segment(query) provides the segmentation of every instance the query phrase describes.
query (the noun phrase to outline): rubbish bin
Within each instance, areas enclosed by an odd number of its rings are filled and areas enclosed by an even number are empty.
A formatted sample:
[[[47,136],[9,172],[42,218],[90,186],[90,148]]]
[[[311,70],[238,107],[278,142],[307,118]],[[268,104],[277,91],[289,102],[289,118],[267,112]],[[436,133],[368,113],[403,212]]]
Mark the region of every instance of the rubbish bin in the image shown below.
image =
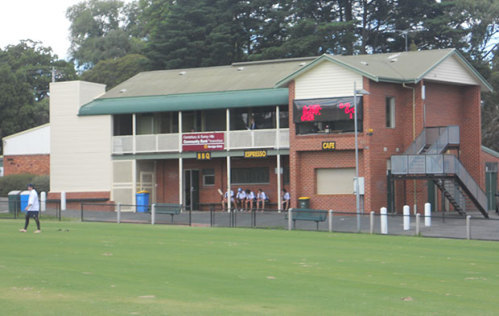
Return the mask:
[[[298,208],[307,209],[311,208],[310,207],[310,197],[299,197],[298,200]]]
[[[8,194],[8,205],[9,213],[16,214],[19,212],[20,208],[20,195],[21,191],[16,191],[18,190],[14,191],[10,191]]]
[[[147,212],[149,207],[149,192],[147,191],[140,191],[136,193],[136,198],[137,212]]]
[[[22,191],[20,194],[20,208],[21,212],[25,212],[25,208],[28,206],[29,196],[30,192],[28,191]]]

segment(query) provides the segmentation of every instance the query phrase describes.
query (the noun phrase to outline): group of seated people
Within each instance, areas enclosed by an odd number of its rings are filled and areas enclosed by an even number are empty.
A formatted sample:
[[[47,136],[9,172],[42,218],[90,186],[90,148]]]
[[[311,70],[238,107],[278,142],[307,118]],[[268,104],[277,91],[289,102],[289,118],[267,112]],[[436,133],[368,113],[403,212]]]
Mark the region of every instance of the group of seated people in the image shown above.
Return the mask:
[[[231,188],[230,193],[230,202],[234,210],[247,211],[252,211],[255,205],[256,207],[256,211],[261,211],[263,212],[265,208],[265,204],[270,202],[269,196],[260,188],[256,194],[249,189],[238,188],[238,193],[234,196],[234,192]],[[290,201],[290,194],[284,188],[282,191],[282,198],[283,210],[288,210]],[[223,196],[222,203],[222,209],[224,210],[228,209],[229,193],[227,190]]]

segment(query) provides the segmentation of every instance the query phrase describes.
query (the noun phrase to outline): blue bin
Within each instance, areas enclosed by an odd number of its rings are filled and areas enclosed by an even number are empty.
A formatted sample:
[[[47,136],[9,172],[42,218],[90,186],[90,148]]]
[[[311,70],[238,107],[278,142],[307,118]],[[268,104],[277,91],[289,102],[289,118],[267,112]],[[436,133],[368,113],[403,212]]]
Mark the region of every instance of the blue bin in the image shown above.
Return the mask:
[[[29,191],[22,191],[20,195],[20,203],[21,211],[24,212],[25,212],[25,208],[28,206],[29,196]]]
[[[150,195],[148,191],[140,191],[136,193],[136,198],[137,212],[147,212],[149,208],[149,197]]]

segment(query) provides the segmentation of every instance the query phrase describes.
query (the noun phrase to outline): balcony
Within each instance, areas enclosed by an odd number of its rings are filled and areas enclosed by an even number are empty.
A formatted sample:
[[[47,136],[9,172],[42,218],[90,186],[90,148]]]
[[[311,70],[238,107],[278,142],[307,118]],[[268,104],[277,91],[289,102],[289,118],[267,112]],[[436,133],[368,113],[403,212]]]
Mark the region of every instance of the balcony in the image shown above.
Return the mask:
[[[164,134],[113,136],[112,141],[112,154],[117,155],[126,154],[149,153],[175,153],[181,151],[182,141],[182,135],[192,133]],[[272,149],[285,148],[289,148],[289,128],[284,129],[267,129],[226,131],[217,133],[224,133],[224,150]]]

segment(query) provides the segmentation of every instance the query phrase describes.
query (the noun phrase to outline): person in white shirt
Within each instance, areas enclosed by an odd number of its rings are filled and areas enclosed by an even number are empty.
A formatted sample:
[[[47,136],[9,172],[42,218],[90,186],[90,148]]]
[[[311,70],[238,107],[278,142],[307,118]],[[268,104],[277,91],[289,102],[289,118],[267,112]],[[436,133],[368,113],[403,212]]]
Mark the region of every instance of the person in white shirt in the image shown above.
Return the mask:
[[[284,211],[287,211],[289,209],[290,201],[290,195],[288,191],[287,193],[287,190],[283,188],[282,191],[282,206]]]
[[[257,210],[261,210],[263,212],[265,207],[265,203],[267,199],[267,197],[265,193],[262,189],[258,189],[257,196],[257,202],[256,206]],[[260,207],[261,204],[261,209]]]
[[[222,209],[225,210],[226,210],[226,206],[225,208],[226,204],[228,209],[229,206],[228,204],[229,202],[229,197],[228,199],[229,191],[229,190],[225,192],[222,202]],[[230,203],[232,203],[234,211],[236,209],[236,205],[234,197],[234,192],[231,188],[230,191]]]
[[[238,188],[238,192],[236,196],[236,199],[237,207],[240,208],[240,211],[244,211],[245,206],[246,194],[244,190],[241,189],[243,188]]]
[[[245,208],[246,210],[251,211],[253,210],[253,204],[255,200],[255,196],[254,192],[249,189],[246,189],[246,193]]]
[[[39,213],[40,208],[38,196],[37,192],[34,188],[33,184],[28,184],[29,196],[28,200],[28,204],[25,209],[26,213],[25,220],[25,225],[23,229],[20,229],[20,232],[26,232],[29,224],[29,220],[31,216],[35,221],[37,225],[37,230],[34,231],[34,233],[39,233],[41,232],[40,228]]]

